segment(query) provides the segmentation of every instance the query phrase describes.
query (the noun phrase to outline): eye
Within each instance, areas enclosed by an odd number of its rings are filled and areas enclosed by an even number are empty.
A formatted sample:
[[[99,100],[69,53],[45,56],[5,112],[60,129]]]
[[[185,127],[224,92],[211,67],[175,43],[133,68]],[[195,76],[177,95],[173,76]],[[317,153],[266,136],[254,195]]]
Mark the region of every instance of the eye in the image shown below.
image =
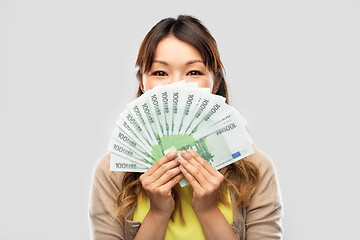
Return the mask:
[[[152,75],[159,76],[166,76],[167,74],[163,71],[156,71],[152,73]]]
[[[200,72],[201,71],[193,70],[189,72],[188,75],[204,75]]]

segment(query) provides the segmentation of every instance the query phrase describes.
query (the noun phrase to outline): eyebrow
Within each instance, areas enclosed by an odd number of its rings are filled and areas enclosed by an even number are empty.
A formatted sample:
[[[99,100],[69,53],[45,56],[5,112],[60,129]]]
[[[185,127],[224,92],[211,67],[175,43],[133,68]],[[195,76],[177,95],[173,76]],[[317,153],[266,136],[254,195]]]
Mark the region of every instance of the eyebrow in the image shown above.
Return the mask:
[[[186,62],[185,66],[186,65],[190,65],[198,62],[203,63],[203,61],[201,60],[193,60]],[[159,63],[164,65],[168,65],[170,64],[165,61],[159,60],[154,60],[153,62]]]

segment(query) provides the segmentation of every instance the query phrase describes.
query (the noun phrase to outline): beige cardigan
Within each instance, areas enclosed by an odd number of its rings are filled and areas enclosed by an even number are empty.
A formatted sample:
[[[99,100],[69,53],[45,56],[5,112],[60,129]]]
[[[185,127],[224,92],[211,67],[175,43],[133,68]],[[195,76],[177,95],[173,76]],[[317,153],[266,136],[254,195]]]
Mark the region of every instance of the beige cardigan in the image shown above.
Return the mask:
[[[281,195],[275,168],[273,162],[269,156],[254,146],[255,153],[249,156],[248,159],[257,165],[260,171],[260,179],[258,187],[252,197],[248,206],[244,208],[233,207],[234,220],[231,225],[239,239],[245,239],[250,240],[257,239],[261,240],[270,239],[282,239],[282,230],[281,219],[283,215],[283,209]],[[123,228],[120,224],[119,220],[111,221],[111,213],[115,210],[114,205],[114,201],[121,188],[121,179],[124,172],[113,172],[112,176],[113,182],[110,179],[110,153],[108,153],[96,163],[93,169],[93,176],[91,186],[89,206],[89,215],[91,235],[91,239],[98,240],[125,240],[134,238],[141,224],[140,222],[132,221],[133,209],[128,216]],[[230,194],[233,202],[235,202],[234,195],[231,191]]]

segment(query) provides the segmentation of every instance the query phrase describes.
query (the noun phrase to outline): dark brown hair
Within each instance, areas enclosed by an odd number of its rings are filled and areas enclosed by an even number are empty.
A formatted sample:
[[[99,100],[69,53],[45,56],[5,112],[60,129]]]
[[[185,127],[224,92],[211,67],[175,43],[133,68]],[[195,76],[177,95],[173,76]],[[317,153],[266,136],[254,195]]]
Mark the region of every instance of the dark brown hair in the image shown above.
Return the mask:
[[[137,98],[143,94],[141,86],[143,73],[149,73],[154,58],[157,45],[163,38],[172,35],[180,40],[190,44],[199,50],[205,65],[214,75],[213,94],[221,95],[226,99],[226,103],[229,103],[228,89],[224,76],[224,68],[221,62],[216,42],[206,27],[197,19],[191,16],[181,15],[176,19],[172,18],[164,19],[157,23],[148,33],[141,44],[135,66],[138,67],[137,76],[139,83],[139,88],[137,94]],[[237,203],[232,203],[242,207],[246,206],[255,190],[259,179],[259,172],[256,166],[245,157],[242,159],[219,170],[224,175],[225,179],[221,187],[219,197],[219,202],[229,205],[225,193],[225,188],[232,188],[236,195]],[[125,172],[121,183],[122,187],[115,202],[117,209],[114,216],[124,220],[129,212],[134,209],[139,195],[147,196],[139,180],[140,173]],[[181,219],[184,222],[182,214],[180,189],[177,184],[173,189],[172,194],[175,200],[175,209],[171,217],[173,221],[175,210],[179,210]]]

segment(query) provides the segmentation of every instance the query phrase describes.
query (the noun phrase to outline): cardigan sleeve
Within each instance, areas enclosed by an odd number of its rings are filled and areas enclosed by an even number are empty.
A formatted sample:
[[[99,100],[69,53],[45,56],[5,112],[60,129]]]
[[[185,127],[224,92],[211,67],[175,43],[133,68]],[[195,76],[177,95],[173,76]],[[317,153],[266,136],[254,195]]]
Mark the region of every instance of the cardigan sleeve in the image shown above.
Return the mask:
[[[275,166],[272,160],[268,155],[255,147],[254,148],[255,153],[251,159],[259,169],[260,177],[258,185],[252,197],[246,210],[246,220],[245,224],[246,230],[246,239],[251,240],[262,239],[260,240],[275,239],[282,239],[282,235],[283,231],[282,226],[281,219],[283,215],[283,207],[280,189],[276,172]]]
[[[91,239],[96,240],[124,240],[124,229],[118,220],[112,220],[111,217],[115,210],[114,201],[119,191],[119,183],[122,172],[110,172],[110,153],[108,153],[98,161],[93,168],[89,204],[89,216]],[[112,180],[116,178],[116,181]]]

